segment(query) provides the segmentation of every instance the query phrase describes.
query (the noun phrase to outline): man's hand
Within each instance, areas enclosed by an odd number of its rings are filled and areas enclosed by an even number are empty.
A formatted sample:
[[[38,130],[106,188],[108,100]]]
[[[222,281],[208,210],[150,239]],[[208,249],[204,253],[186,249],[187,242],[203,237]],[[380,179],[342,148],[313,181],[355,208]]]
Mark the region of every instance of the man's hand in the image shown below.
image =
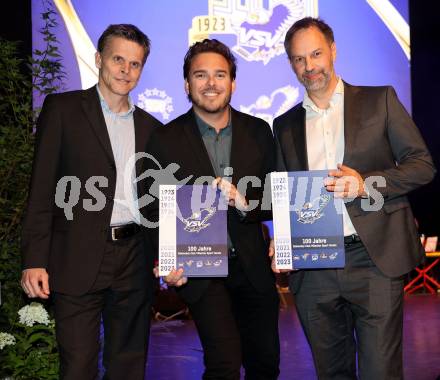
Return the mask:
[[[335,198],[351,198],[362,197],[367,196],[363,179],[359,173],[355,170],[349,167],[342,164],[337,164],[338,170],[333,170],[329,171],[329,176],[334,178],[327,178],[324,183],[327,191],[334,192]]]
[[[31,298],[40,297],[38,298],[47,299],[50,293],[49,286],[49,277],[47,272],[45,268],[31,268],[23,271],[21,281],[21,285],[25,293]]]
[[[285,273],[290,272],[293,270],[285,269],[277,269],[275,264],[275,256],[274,239],[271,239],[270,242],[268,252],[268,254],[271,260],[271,268],[274,273]]]
[[[158,265],[155,265],[153,269],[153,273],[155,277],[155,278],[159,278],[159,270]]]
[[[218,177],[212,182],[212,188],[218,188],[222,193],[228,202],[229,206],[237,208],[238,210],[246,212],[248,207],[248,204],[244,196],[240,194],[234,185],[228,180],[224,178]]]
[[[179,287],[187,283],[187,277],[183,277],[183,269],[175,270],[174,268],[174,270],[170,272],[167,276],[163,277],[163,279],[168,286],[174,286]],[[153,272],[156,278],[160,277],[159,276],[159,268],[157,264],[153,269]]]
[[[163,277],[164,281],[170,286],[174,286],[179,287],[187,283],[188,278],[183,276],[183,269],[181,268],[177,270],[176,269],[172,270],[167,276]]]

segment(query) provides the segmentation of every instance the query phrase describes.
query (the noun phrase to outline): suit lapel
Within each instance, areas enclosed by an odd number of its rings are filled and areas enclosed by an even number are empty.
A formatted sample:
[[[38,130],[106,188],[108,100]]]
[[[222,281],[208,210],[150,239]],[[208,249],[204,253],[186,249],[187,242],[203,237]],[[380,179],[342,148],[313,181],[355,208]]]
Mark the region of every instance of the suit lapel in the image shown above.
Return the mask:
[[[139,111],[136,107],[133,113],[134,128],[135,140],[135,153],[145,153],[146,149],[147,138],[144,136],[147,131],[147,128],[142,127],[139,118]],[[136,168],[136,175],[139,176],[142,174],[142,160],[138,159],[135,164]]]
[[[292,128],[291,126],[290,130],[292,134],[293,144],[295,148],[300,165],[303,170],[308,170],[307,144],[306,137],[306,112],[300,103],[298,111],[294,113],[291,122]]]
[[[246,161],[248,161],[250,156],[249,151],[253,152],[257,152],[258,147],[249,146],[252,142],[252,140],[248,138],[246,128],[242,123],[237,113],[231,106],[232,141],[231,148],[230,162],[230,166],[233,168],[232,181],[235,185],[237,183],[237,179],[242,177],[240,171],[245,165]]]
[[[197,158],[200,164],[202,173],[208,173],[215,178],[215,172],[212,166],[209,156],[202,138],[198,127],[197,122],[193,113],[193,109],[191,109],[187,112],[183,127],[185,135],[188,140],[190,148],[193,153]]]
[[[95,87],[95,86],[83,92],[82,101],[82,105],[83,109],[96,136],[105,153],[114,164],[114,158],[109,137],[98,94]]]
[[[360,126],[360,103],[357,98],[359,95],[356,87],[351,86],[344,82],[344,156],[343,163],[349,165],[351,158],[353,152],[355,148],[355,144],[356,136]]]

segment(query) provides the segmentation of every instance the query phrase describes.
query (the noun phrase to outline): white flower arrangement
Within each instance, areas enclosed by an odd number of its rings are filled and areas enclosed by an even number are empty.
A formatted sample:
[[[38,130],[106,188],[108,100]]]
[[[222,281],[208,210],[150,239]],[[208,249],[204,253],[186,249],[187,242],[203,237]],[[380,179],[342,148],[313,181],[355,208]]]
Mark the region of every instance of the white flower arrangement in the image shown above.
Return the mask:
[[[0,380],[9,380],[23,378],[42,379],[53,379],[58,378],[59,357],[56,343],[55,328],[55,322],[49,318],[49,315],[41,303],[32,302],[32,303],[23,307],[17,312],[19,318],[13,318],[10,321],[10,328],[7,333],[0,332],[0,358],[1,356]],[[11,377],[4,377],[8,375]]]
[[[15,345],[16,341],[15,337],[12,335],[8,333],[0,332],[0,350],[3,350],[3,348],[9,345]]]
[[[50,322],[49,316],[42,304],[36,302],[32,302],[31,304],[23,307],[18,311],[19,317],[19,322],[25,326],[32,327],[35,323],[39,323],[48,326]]]

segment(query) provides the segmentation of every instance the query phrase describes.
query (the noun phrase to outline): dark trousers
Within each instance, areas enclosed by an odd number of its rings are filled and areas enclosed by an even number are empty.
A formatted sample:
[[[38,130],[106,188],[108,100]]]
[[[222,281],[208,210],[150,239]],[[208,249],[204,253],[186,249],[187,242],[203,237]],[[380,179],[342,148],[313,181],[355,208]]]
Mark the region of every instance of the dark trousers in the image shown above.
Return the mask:
[[[242,364],[245,370],[245,380],[266,380],[277,379],[279,372],[279,347],[278,324],[279,298],[274,284],[273,291],[267,294],[260,294],[252,287],[243,271],[238,258],[230,260],[229,267],[229,276],[225,279],[213,279],[207,290],[197,302],[188,306],[193,317],[203,347],[205,369],[203,380],[240,380],[240,368]]]
[[[344,269],[314,270],[305,271],[303,280],[295,298],[298,314],[312,351],[315,366],[319,379],[324,380],[330,379],[335,380],[356,379],[356,351],[358,358],[358,377],[363,380],[391,380],[403,378],[402,361],[403,297],[403,278],[387,278],[375,267],[362,243],[356,243],[346,249],[346,265]]]
[[[57,338],[60,355],[60,378],[67,380],[93,380],[97,378],[98,372],[99,337],[102,316],[104,328],[104,347],[103,362],[105,369],[105,379],[119,379],[144,380],[149,331],[151,299],[151,289],[147,289],[149,270],[147,263],[143,235],[139,233],[132,238],[107,243],[101,266],[94,285],[85,295],[75,296],[58,293],[54,294],[56,329]]]

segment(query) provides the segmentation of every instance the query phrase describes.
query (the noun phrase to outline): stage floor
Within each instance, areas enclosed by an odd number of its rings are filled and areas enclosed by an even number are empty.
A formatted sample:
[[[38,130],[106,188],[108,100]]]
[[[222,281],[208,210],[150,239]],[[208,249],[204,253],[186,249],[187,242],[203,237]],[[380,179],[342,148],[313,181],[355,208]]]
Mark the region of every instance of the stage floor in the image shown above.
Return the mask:
[[[405,380],[435,380],[440,374],[440,295],[428,295],[420,294],[405,297],[404,332],[404,362]],[[193,322],[189,320],[172,320],[164,322],[154,321],[151,328],[150,347],[147,368],[147,380],[199,380],[203,370],[202,349]],[[288,307],[280,310],[281,372],[279,380],[297,379],[306,380],[316,379],[310,351],[307,344],[290,298],[287,298]]]

